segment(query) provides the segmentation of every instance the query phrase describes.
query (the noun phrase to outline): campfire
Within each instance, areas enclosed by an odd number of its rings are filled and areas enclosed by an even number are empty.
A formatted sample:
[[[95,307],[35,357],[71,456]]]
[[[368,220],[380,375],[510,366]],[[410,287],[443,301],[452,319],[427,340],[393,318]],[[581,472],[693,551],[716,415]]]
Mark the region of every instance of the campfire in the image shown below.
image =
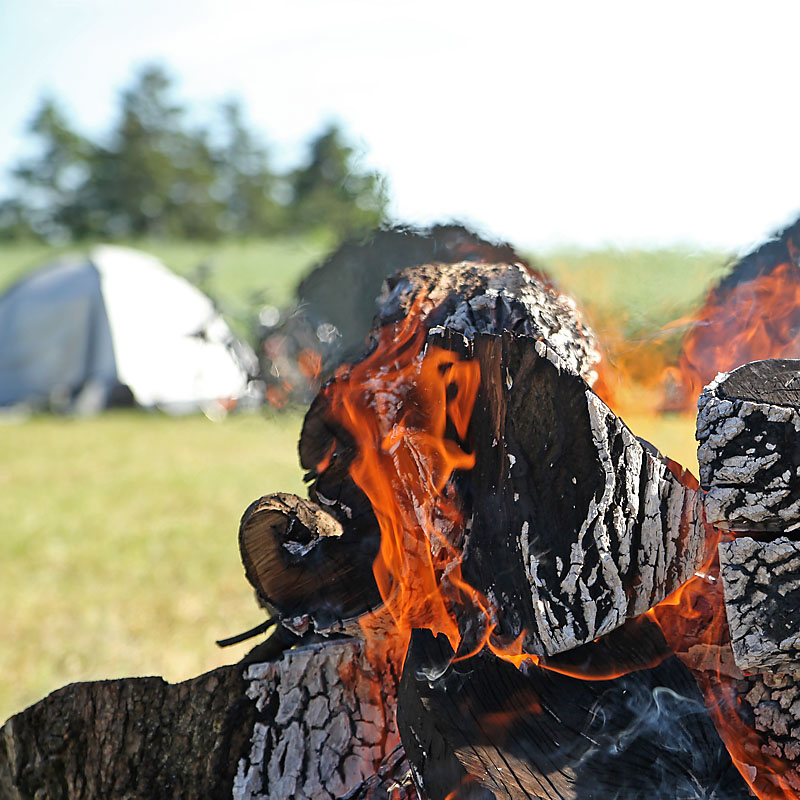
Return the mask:
[[[328,371],[307,411],[298,447],[309,498],[279,492],[256,500],[242,516],[238,538],[246,575],[270,617],[252,633],[277,628],[241,662],[173,687],[135,679],[67,687],[9,721],[0,740],[0,789],[24,787],[21,796],[108,793],[137,779],[135,796],[231,796],[239,800],[306,798],[425,800],[636,798],[800,798],[800,393],[798,266],[795,228],[747,258],[711,294],[684,346],[675,381],[697,404],[699,481],[639,437],[616,415],[603,383],[599,344],[571,301],[507,249],[449,229],[446,239],[418,248],[426,260],[407,259],[383,284],[372,328],[360,353],[352,350],[335,369],[321,354],[308,371],[315,381]],[[91,773],[82,766],[84,752],[96,754]],[[779,298],[766,314],[761,303],[767,294]]]
[[[454,798],[489,797],[800,797],[799,635],[796,620],[800,547],[791,532],[800,526],[798,475],[800,361],[759,362],[721,376],[702,394],[698,424],[702,483],[636,436],[593,391],[598,345],[571,303],[522,264],[461,262],[409,268],[387,281],[364,356],[341,365],[308,410],[299,450],[310,486],[309,501],[282,494],[260,499],[242,519],[240,542],[248,579],[300,645],[286,654],[286,674],[265,683],[262,667],[253,667],[253,697],[281,711],[308,674],[292,675],[293,654],[310,647],[322,665],[329,651],[347,662],[351,680],[369,679],[368,712],[353,708],[354,720],[380,717],[362,732],[357,721],[349,752],[340,754],[347,796]],[[312,795],[322,755],[304,746],[302,763],[287,784],[288,732],[279,725],[264,727],[239,775],[239,797]],[[682,364],[703,349],[688,339]],[[710,320],[716,291],[700,319]],[[761,292],[758,276],[747,291]]]

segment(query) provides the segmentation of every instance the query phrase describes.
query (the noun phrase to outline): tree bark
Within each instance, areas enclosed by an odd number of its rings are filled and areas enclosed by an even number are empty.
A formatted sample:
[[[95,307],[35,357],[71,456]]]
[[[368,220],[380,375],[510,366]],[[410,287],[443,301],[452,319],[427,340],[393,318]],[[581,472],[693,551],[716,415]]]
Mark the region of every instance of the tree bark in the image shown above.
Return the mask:
[[[800,542],[783,537],[768,541],[759,541],[749,537],[738,537],[732,541],[723,543],[719,546],[721,570],[732,648],[737,665],[744,671],[776,669],[800,672],[800,548]]]
[[[299,646],[271,662],[241,662],[173,686],[158,678],[135,678],[68,685],[8,720],[0,730],[0,796],[14,800],[76,798],[231,798],[246,800],[291,798],[321,800],[344,797],[381,800],[397,785],[393,800],[410,800],[413,791],[394,719],[396,680],[390,673],[377,674],[363,656],[362,644],[349,638]]]
[[[239,759],[245,757],[258,714],[254,704],[245,696],[246,686],[240,666],[223,667],[183,683],[171,685],[159,678],[135,678],[68,685],[8,720],[0,730],[0,796],[10,800],[96,798],[229,798]]]

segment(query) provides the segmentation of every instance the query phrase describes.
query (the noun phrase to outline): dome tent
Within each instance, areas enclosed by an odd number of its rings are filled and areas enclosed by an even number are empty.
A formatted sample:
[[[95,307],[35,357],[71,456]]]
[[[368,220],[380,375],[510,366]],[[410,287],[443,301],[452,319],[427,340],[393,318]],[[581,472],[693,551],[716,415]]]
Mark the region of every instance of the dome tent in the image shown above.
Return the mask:
[[[252,351],[237,340],[205,294],[145,253],[121,247],[100,246],[87,256],[65,256],[22,279],[0,298],[0,407],[22,404],[45,408],[65,402],[78,410],[99,410],[126,396],[141,405],[178,413],[208,408],[220,400],[240,397],[245,393],[256,359]]]

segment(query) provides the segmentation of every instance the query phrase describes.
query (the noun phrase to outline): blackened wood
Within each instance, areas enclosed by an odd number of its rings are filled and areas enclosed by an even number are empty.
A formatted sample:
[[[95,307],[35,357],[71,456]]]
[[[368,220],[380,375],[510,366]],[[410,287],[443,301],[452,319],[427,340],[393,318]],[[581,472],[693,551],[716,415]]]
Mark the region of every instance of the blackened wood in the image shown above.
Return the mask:
[[[800,542],[783,537],[762,541],[747,537],[738,537],[732,541],[721,543],[719,547],[721,572],[732,647],[737,665],[744,671],[774,669],[800,671]]]
[[[721,373],[703,392],[698,404],[697,434],[701,484],[707,490],[706,511],[710,522],[735,530],[761,530],[785,532],[800,524],[800,360],[774,359],[747,364],[729,373]]]
[[[415,302],[424,299],[433,307],[423,306],[425,328],[446,327],[472,339],[478,333],[500,334],[506,331],[545,340],[561,359],[565,368],[583,376],[590,384],[596,377],[594,368],[600,358],[593,332],[583,323],[573,301],[532,274],[520,264],[498,263],[468,264],[446,264],[433,263],[403,271],[388,278],[378,302],[378,312],[373,325],[373,334],[380,326],[406,317]]]
[[[414,631],[404,668],[398,699],[398,726],[421,794],[430,800],[449,798],[551,798],[561,800],[576,798],[670,798],[744,798],[750,796],[707,716],[697,687],[687,669],[674,657],[654,669],[641,671],[610,681],[583,681],[534,667],[520,670],[484,651],[472,658],[451,663],[453,653],[442,636],[436,639],[427,631]]]
[[[764,748],[765,754],[784,760],[789,768],[784,775],[796,791],[800,793],[800,668],[796,672],[782,671],[774,673],[768,670],[747,675],[740,683],[740,695],[749,710],[753,727],[763,735],[766,741]]]
[[[258,716],[254,703],[245,696],[246,685],[241,668],[235,665],[220,668],[186,682],[171,685],[159,678],[138,678],[70,684],[9,719],[0,730],[0,796],[9,800],[87,798],[230,798],[239,759],[250,751],[249,741]]]
[[[320,324],[333,325],[338,333],[338,345],[327,358],[352,359],[360,352],[376,311],[375,298],[380,294],[383,281],[392,274],[408,268],[433,263],[449,264],[467,261],[475,263],[519,263],[536,275],[526,260],[507,243],[490,241],[460,225],[436,225],[428,229],[398,227],[374,232],[362,241],[347,241],[304,278],[297,287],[297,297],[303,318],[309,318],[315,327]]]
[[[364,658],[361,644],[348,638],[296,647],[267,662],[245,660],[173,686],[158,678],[135,678],[68,685],[8,720],[0,730],[0,797],[8,800],[94,798],[205,798],[329,800],[345,796],[359,800],[394,800],[410,800],[414,792],[394,720],[396,681],[390,673],[377,674]],[[252,652],[265,654],[263,645]]]
[[[255,702],[261,717],[252,730],[250,750],[240,762],[233,786],[233,800],[289,800],[293,798],[320,800],[348,797],[380,800],[387,797],[392,783],[407,787],[395,796],[398,800],[410,794],[409,770],[395,724],[396,682],[390,672],[376,672],[364,656],[361,644],[355,640],[344,639],[302,646],[286,652],[278,662],[250,664],[246,671],[247,696]]]
[[[285,626],[301,634],[311,625],[318,631],[338,629],[380,603],[380,598],[373,580],[371,568],[377,549],[377,541],[373,551],[365,537],[346,536],[340,522],[317,504],[284,492],[263,497],[251,505],[242,517],[239,536],[240,550],[247,577],[262,601],[275,609]]]
[[[476,459],[474,468],[460,476],[457,483],[466,504],[463,574],[468,582],[487,596],[499,615],[498,634],[512,640],[524,632],[524,652],[550,656],[596,639],[644,612],[686,581],[705,560],[708,546],[696,484],[673,472],[674,467],[651,447],[643,445],[577,375],[573,374],[547,344],[520,335],[477,335],[472,343],[450,331],[429,340],[479,361],[481,378],[469,435]]]

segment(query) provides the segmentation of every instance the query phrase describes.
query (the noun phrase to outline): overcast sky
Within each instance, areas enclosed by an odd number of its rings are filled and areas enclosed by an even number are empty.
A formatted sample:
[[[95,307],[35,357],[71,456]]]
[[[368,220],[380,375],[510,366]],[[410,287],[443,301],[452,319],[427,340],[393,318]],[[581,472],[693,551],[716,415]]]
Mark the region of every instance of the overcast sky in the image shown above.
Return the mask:
[[[79,128],[94,135],[108,128],[120,88],[129,83],[134,68],[156,59],[177,76],[180,98],[203,111],[230,94],[242,98],[250,119],[287,163],[300,156],[298,146],[327,119],[339,118],[364,149],[368,162],[388,174],[396,216],[412,222],[464,218],[521,246],[694,244],[741,251],[800,214],[800,104],[798,98],[800,4],[793,2],[530,2],[423,0],[253,0],[0,0],[0,168],[4,169],[25,150],[24,127],[42,93],[55,93]]]

